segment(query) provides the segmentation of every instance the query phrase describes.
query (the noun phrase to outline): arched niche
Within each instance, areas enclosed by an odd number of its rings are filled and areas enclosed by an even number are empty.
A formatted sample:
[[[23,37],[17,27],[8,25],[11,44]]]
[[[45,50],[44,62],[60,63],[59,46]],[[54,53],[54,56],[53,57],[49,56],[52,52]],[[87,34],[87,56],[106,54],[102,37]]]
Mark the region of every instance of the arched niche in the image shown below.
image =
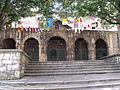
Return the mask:
[[[39,61],[39,43],[36,39],[32,38],[30,38],[26,40],[24,44],[24,51],[30,56],[32,60],[37,61]]]
[[[76,40],[75,43],[75,60],[88,60],[88,44],[84,39],[80,38]]]
[[[16,49],[16,41],[15,40],[11,38],[6,38],[8,39],[4,39],[2,43],[2,48],[5,49]]]
[[[64,39],[60,37],[55,36],[55,37],[50,38],[49,42],[48,40],[47,51],[47,60],[50,61],[65,61],[66,59],[67,54],[66,49],[66,43]]]
[[[101,39],[98,39],[95,44],[96,46],[96,59],[100,59],[100,58],[108,55],[108,47],[105,41]]]

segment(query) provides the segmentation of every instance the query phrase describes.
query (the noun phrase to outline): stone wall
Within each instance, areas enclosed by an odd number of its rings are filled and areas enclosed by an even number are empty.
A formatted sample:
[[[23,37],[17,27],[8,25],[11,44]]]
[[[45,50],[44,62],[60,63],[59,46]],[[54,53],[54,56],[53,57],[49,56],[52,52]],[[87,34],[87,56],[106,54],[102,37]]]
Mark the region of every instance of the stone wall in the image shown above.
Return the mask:
[[[101,60],[105,60],[107,62],[120,64],[120,54],[116,54],[112,55],[101,58]]]
[[[30,59],[28,55],[21,50],[11,49],[0,49],[0,79],[18,79],[24,76],[25,66],[28,62]]]

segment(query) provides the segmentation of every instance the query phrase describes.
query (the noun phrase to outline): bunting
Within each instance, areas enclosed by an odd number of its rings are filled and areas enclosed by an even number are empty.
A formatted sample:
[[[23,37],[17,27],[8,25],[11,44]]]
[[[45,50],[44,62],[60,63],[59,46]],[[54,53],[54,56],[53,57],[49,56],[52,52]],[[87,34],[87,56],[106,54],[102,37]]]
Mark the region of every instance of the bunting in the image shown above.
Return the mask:
[[[47,19],[47,24],[49,27],[53,26],[53,18],[47,18],[46,21]]]
[[[63,18],[62,21],[62,25],[67,25],[68,23],[68,22],[67,18]]]

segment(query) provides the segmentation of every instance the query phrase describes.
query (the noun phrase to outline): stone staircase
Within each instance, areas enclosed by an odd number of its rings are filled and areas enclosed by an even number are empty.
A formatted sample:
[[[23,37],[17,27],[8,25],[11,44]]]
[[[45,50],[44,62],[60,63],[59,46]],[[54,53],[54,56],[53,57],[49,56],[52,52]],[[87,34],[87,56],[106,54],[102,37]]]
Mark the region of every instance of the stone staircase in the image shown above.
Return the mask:
[[[54,61],[44,62],[30,61],[28,65],[26,66],[25,77],[19,80],[3,81],[0,82],[0,90],[120,90],[120,66],[119,64],[107,62],[103,60],[98,60],[90,61],[85,60],[87,61]]]
[[[44,62],[39,62],[33,61],[29,62],[29,63],[26,68],[25,75],[26,76],[44,76],[59,75],[80,75],[95,74],[99,74],[114,73],[119,73],[120,71],[120,65],[118,65],[115,63],[108,63],[102,60],[90,61],[91,60],[87,61],[56,61],[58,62],[54,61]]]

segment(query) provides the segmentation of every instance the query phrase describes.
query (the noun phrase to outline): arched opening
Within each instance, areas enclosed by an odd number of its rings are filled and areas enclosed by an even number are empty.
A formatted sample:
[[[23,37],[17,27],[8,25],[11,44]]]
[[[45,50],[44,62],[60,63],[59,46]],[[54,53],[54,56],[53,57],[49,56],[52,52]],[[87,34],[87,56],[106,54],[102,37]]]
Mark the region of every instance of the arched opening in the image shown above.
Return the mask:
[[[33,38],[30,38],[26,40],[24,44],[24,50],[31,58],[33,60],[39,61],[39,44],[37,40]]]
[[[108,55],[108,50],[107,45],[104,40],[100,39],[98,39],[95,44],[96,46],[96,59],[100,59],[100,58]]]
[[[88,60],[88,46],[87,42],[83,39],[79,38],[81,39],[77,39],[75,43],[75,60]]]
[[[65,40],[61,38],[56,36],[57,37],[53,37],[49,40],[47,50],[47,60],[50,61],[65,61],[66,59],[66,54],[67,56],[66,49],[66,44]]]
[[[14,39],[10,38],[6,39],[4,39],[2,43],[2,48],[5,49],[16,49],[16,43]]]

